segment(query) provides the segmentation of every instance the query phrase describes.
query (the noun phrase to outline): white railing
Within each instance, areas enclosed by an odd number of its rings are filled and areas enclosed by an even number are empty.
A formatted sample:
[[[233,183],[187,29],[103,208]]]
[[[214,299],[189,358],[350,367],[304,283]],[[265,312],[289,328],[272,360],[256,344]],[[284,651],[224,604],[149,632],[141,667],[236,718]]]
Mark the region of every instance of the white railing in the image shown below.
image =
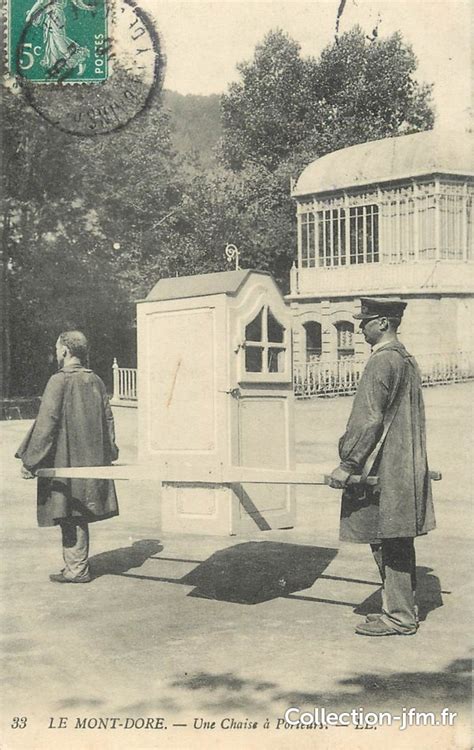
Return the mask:
[[[115,404],[126,401],[137,401],[137,368],[122,368],[118,366],[118,363],[115,357],[112,368],[113,370],[113,394],[112,403]]]
[[[422,374],[422,381],[425,386],[462,382],[474,378],[474,352],[466,351],[460,351],[451,353],[439,354],[422,355],[416,358]]]
[[[326,361],[316,360],[294,368],[294,391],[297,398],[350,395],[355,393],[367,360],[350,357],[335,361]],[[474,352],[454,352],[423,355],[416,358],[422,374],[422,386],[429,386],[463,382],[474,378]],[[137,370],[133,368],[120,368],[114,358],[113,371],[113,381],[114,387],[112,404],[137,401]]]
[[[336,361],[314,361],[295,368],[294,377],[294,391],[297,398],[349,395],[355,393],[367,359],[346,358]],[[421,356],[416,358],[421,371],[423,386],[428,386],[462,382],[474,378],[474,352],[454,352],[452,353],[440,353]]]
[[[367,359],[346,358],[335,361],[311,361],[302,366],[295,367],[294,376],[294,390],[296,397],[304,398],[314,396],[326,396],[349,395],[355,392]]]

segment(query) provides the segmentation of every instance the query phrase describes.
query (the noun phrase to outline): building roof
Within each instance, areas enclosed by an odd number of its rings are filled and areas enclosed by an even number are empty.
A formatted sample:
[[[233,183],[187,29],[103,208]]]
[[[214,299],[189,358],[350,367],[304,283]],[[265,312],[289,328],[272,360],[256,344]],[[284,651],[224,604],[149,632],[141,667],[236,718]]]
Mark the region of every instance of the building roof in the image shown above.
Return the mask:
[[[474,176],[474,143],[471,134],[436,130],[383,139],[360,144],[332,152],[310,163],[302,172],[292,192],[293,197],[313,194],[434,174]]]
[[[157,301],[218,294],[235,295],[251,274],[258,274],[272,277],[268,272],[246,269],[244,270],[219,272],[207,274],[201,274],[190,276],[167,278],[162,279],[152,288],[145,301]]]

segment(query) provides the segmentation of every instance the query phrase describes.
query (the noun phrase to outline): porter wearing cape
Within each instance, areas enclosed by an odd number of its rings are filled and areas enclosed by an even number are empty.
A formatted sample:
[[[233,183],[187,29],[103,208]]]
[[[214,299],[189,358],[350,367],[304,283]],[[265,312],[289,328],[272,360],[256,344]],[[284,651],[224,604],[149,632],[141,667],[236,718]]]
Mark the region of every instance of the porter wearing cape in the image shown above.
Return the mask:
[[[38,468],[47,467],[95,466],[109,464],[119,456],[115,440],[113,416],[104,384],[96,374],[79,364],[64,367],[49,379],[43,395],[38,417],[16,453],[27,469],[33,472]],[[50,479],[38,478],[38,526],[51,526],[63,519],[73,517],[91,522],[118,515],[118,507],[114,484],[111,480],[91,479]]]
[[[380,451],[370,473],[379,476],[379,487],[374,491],[367,487],[347,487],[343,492],[341,509],[340,538],[344,541],[367,543],[386,538],[413,537],[424,534],[435,528],[435,522],[426,452],[425,418],[420,375],[416,362],[399,341],[393,341],[383,345],[370,356],[359,385],[345,433],[339,441],[340,466],[347,471],[359,474],[383,434],[387,412],[396,410]]]

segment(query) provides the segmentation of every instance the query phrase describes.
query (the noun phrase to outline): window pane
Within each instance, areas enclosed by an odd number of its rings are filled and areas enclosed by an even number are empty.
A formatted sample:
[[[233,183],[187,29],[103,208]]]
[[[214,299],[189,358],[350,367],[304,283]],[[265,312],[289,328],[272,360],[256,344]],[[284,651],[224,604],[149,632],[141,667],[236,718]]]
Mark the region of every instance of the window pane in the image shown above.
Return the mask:
[[[373,231],[372,242],[373,262],[379,262],[379,227],[378,212],[378,208],[376,205],[373,217]]]
[[[303,214],[301,218],[301,222],[302,222],[301,226],[302,246],[302,257],[303,267],[308,267],[308,257],[307,253],[308,237],[308,214]]]
[[[284,372],[284,357],[285,349],[281,348],[271,347],[268,350],[268,372]]]
[[[245,350],[245,368],[247,372],[262,372],[262,357],[263,349],[260,347],[247,346]]]
[[[245,333],[245,337],[246,341],[262,341],[262,321],[263,307],[255,318],[246,326]]]
[[[349,209],[349,240],[350,244],[349,253],[349,262],[352,264],[358,264],[376,262],[379,260],[379,240],[378,207],[375,203],[365,206],[358,206]]]
[[[356,209],[352,208],[350,210],[350,263],[354,265],[357,261],[357,244],[356,221]]]
[[[302,263],[302,267],[314,267],[316,264],[316,248],[315,225],[315,214],[312,212],[302,214],[300,218],[301,226],[301,241]]]
[[[373,262],[373,214],[370,206],[366,213],[366,229],[367,251],[367,262]]]
[[[301,263],[303,268],[307,267],[307,260],[305,248],[306,246],[306,214],[300,214],[298,218],[299,240],[301,252]]]
[[[282,343],[284,339],[284,327],[278,322],[269,309],[268,308],[267,329],[268,341],[271,342]]]
[[[317,214],[318,226],[318,246],[319,266],[325,266],[324,259],[324,244],[323,221],[323,216],[324,212],[320,210]]]
[[[317,223],[318,266],[330,267],[344,265],[346,261],[345,256],[345,210],[343,208],[327,209],[316,212]]]
[[[363,208],[359,207],[357,210],[357,263],[364,263],[364,238],[363,215]]]
[[[345,223],[345,214],[344,210],[341,210],[339,225],[339,248],[340,264],[345,266],[346,262],[346,258]]]
[[[474,234],[473,230],[474,218],[474,203],[470,195],[467,200],[466,213],[467,211],[467,238],[466,257],[469,261],[473,257],[474,253]]]
[[[332,266],[331,259],[331,224],[330,211],[324,211],[324,231],[325,253],[325,266]]]
[[[440,210],[440,257],[444,259],[457,259],[459,260],[463,258],[463,231],[462,227],[463,223],[463,196],[445,194],[439,196]]]
[[[333,257],[333,265],[338,267],[339,263],[339,230],[338,211],[333,209],[332,214],[332,235]]]
[[[337,340],[338,360],[346,357],[350,357],[354,355],[354,325],[348,321],[342,321],[336,324],[337,334]]]
[[[310,321],[304,324],[304,328],[306,333],[306,358],[308,361],[320,357],[322,350],[322,344],[321,325],[315,321]]]
[[[436,255],[435,208],[435,196],[429,194],[422,197],[419,203],[420,248],[419,255],[421,260],[434,259]]]
[[[308,267],[314,267],[316,264],[315,257],[316,253],[315,246],[315,220],[314,215],[312,212],[309,216],[308,230],[307,247]]]

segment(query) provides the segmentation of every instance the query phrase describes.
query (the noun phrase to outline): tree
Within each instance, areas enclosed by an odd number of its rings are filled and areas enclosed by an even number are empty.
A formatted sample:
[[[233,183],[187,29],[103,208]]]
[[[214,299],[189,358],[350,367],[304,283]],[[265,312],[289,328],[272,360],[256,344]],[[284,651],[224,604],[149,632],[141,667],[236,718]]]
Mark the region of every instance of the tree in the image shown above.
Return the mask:
[[[59,332],[69,327],[79,327],[87,334],[91,344],[94,367],[105,377],[109,374],[113,354],[122,344],[128,321],[127,295],[118,282],[114,269],[113,259],[94,217],[83,211],[78,203],[60,201],[51,206],[44,206],[35,211],[36,217],[30,227],[28,244],[18,243],[12,266],[9,284],[11,299],[10,311],[12,324],[11,345],[11,363],[15,378],[12,391],[17,394],[33,394],[41,392],[47,377],[55,363],[51,358],[52,348]]]
[[[55,191],[58,182],[54,178],[61,166],[60,161],[64,145],[58,133],[59,148],[50,151],[46,137],[47,126],[25,102],[22,97],[6,89],[3,94],[1,115],[2,187],[2,212],[1,216],[2,232],[1,259],[2,281],[1,295],[2,309],[1,386],[0,397],[10,393],[12,352],[18,331],[15,321],[18,302],[17,290],[12,289],[12,280],[19,258],[30,246],[32,224],[36,219],[41,197],[46,195],[49,202],[59,197],[60,193]],[[50,182],[50,190],[45,189]],[[18,384],[15,377],[14,387]]]
[[[223,155],[225,164],[234,170],[241,169],[246,161],[260,163],[275,169],[281,159],[286,157],[308,133],[308,101],[306,89],[307,65],[300,56],[300,46],[280,29],[269,33],[261,44],[256,47],[254,61],[241,63],[237,67],[241,75],[241,81],[230,84],[228,93],[221,98],[223,137]]]
[[[238,65],[242,80],[231,85],[221,101],[223,128],[222,154],[225,165],[234,170],[242,169],[246,162],[256,162],[273,171],[285,159],[311,153],[310,160],[333,150],[369,140],[431,128],[434,120],[430,102],[431,86],[418,84],[414,78],[417,62],[411,47],[396,33],[386,38],[368,39],[359,27],[355,27],[323,51],[319,59],[301,59],[299,45],[281,31],[270,32],[256,49],[253,61]]]
[[[234,172],[222,167],[211,172],[202,170],[190,171],[183,187],[181,203],[176,211],[160,232],[161,252],[149,260],[148,275],[153,278],[228,270],[229,266],[224,253],[225,245],[230,242],[237,245],[241,254],[240,263],[243,268],[255,268],[271,271],[284,287],[287,283],[292,243],[292,221],[294,210],[289,198],[289,181],[286,167],[271,172],[261,165],[247,164],[244,169]]]
[[[398,32],[386,38],[367,39],[359,27],[355,27],[323,51],[317,64],[309,68],[309,89],[318,92],[314,115],[318,117],[317,124],[305,145],[319,146],[319,154],[363,142],[406,133],[429,129],[433,126],[434,117],[430,101],[432,86],[418,84],[414,77],[417,61],[411,47],[405,43]]]
[[[28,106],[22,97],[5,92],[5,121],[3,127],[4,196],[2,273],[8,306],[2,306],[5,334],[3,342],[6,381],[10,370],[16,374],[9,390],[7,381],[4,393],[32,395],[41,392],[50,369],[50,348],[61,329],[74,325],[83,328],[91,340],[94,367],[106,380],[110,380],[112,357],[117,354],[127,361],[135,348],[135,301],[150,284],[143,272],[147,255],[155,252],[156,225],[170,212],[178,198],[167,119],[158,99],[146,114],[122,130],[96,139],[75,138],[49,125]]]

